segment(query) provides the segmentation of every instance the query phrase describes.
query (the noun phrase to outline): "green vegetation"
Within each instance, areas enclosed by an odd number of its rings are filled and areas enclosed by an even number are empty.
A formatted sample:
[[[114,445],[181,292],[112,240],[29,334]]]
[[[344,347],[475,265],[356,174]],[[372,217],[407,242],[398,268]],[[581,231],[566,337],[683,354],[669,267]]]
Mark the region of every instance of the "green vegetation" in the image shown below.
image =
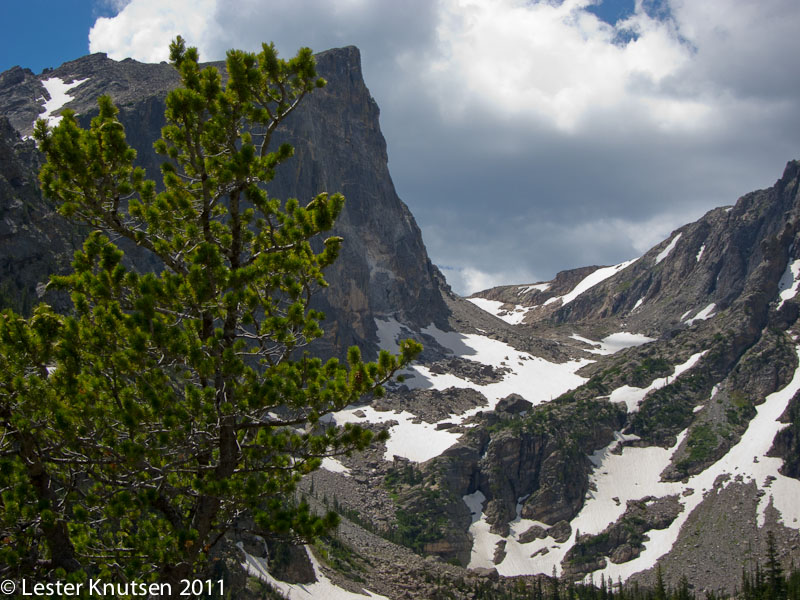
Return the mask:
[[[286,62],[266,43],[258,54],[232,50],[227,55],[227,82],[214,67],[200,68],[198,53],[179,38],[171,45],[171,59],[184,85],[167,95],[166,124],[154,148],[164,156],[162,191],[137,167],[111,99],[104,96],[88,131],[69,110],[54,130],[39,120],[34,134],[47,160],[40,177],[44,192],[58,203],[61,212],[94,228],[75,258],[71,275],[53,278],[52,285],[70,293],[75,311],[63,317],[42,304],[26,320],[7,310],[0,319],[0,579],[82,581],[90,574],[109,583],[130,580],[173,584],[204,572],[211,550],[246,512],[262,536],[306,541],[327,533],[338,523],[335,513],[320,516],[292,498],[299,478],[319,467],[323,457],[363,449],[374,437],[367,428],[324,426],[320,418],[370,393],[381,394],[383,383],[421,351],[417,342],[403,341],[398,357],[382,351],[376,363],[363,363],[358,347],[349,349],[346,364],[311,357],[303,348],[322,335],[322,314],[309,306],[313,291],[326,285],[322,271],[336,259],[343,240],[331,236],[313,250],[311,241],[332,227],[344,204],[342,195],[322,193],[307,203],[271,198],[264,187],[293,152],[289,145],[271,148],[272,133],[309,93],[324,84],[307,47]],[[164,264],[161,272],[129,272],[113,239],[127,238]]]
[[[666,359],[659,357],[653,358],[649,357],[645,357],[634,369],[631,374],[631,385],[638,387],[644,387],[651,381],[658,376],[668,376],[672,371],[672,367]]]
[[[414,466],[414,464],[409,462],[401,467],[393,467],[389,469],[384,478],[384,485],[391,491],[396,492],[402,486],[412,486],[422,483],[424,479],[424,474],[421,469]]]
[[[443,536],[446,523],[445,517],[439,514],[421,513],[411,509],[397,508],[396,513],[396,527],[385,537],[393,542],[407,547],[419,554],[423,554],[426,545],[441,540]],[[431,501],[436,502],[437,498],[433,497]]]
[[[319,558],[330,567],[343,574],[351,580],[358,582],[364,582],[363,574],[369,561],[357,553],[348,545],[336,537],[330,536],[325,536],[320,538],[315,542],[314,547]]]

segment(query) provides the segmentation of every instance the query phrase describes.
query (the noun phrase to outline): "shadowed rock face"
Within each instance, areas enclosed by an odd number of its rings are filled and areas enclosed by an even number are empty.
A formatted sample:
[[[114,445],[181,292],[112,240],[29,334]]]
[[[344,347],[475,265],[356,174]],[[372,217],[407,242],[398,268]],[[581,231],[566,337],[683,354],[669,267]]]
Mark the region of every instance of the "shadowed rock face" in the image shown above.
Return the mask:
[[[391,316],[410,326],[423,327],[433,322],[445,328],[447,310],[439,292],[435,270],[428,257],[414,218],[396,194],[388,169],[386,147],[379,125],[379,111],[362,78],[359,50],[353,46],[317,54],[319,74],[329,82],[325,88],[315,91],[279,129],[276,143],[287,141],[295,147],[295,156],[284,164],[269,187],[270,196],[281,198],[295,197],[305,203],[322,191],[343,193],[347,200],[344,211],[331,234],[345,238],[341,259],[326,273],[330,287],[317,295],[318,306],[328,315],[323,327],[327,334],[317,351],[327,354],[336,353],[355,343],[376,350],[375,318]],[[0,75],[0,109],[19,134],[28,136],[48,94],[41,81],[55,76],[66,82],[86,80],[68,92],[73,98],[66,106],[77,111],[85,127],[96,112],[97,96],[109,93],[119,107],[129,142],[138,151],[138,162],[156,179],[161,158],[151,149],[163,126],[164,100],[168,91],[180,83],[177,73],[169,64],[144,64],[128,59],[118,63],[99,53],[72,61],[38,76],[18,66]],[[17,231],[15,243],[31,247],[51,246],[37,231]],[[12,273],[26,268],[20,253],[0,258]],[[53,211],[34,190],[33,199],[45,214]],[[42,272],[25,285],[32,288],[48,274]],[[10,192],[4,192],[3,204],[13,205]]]

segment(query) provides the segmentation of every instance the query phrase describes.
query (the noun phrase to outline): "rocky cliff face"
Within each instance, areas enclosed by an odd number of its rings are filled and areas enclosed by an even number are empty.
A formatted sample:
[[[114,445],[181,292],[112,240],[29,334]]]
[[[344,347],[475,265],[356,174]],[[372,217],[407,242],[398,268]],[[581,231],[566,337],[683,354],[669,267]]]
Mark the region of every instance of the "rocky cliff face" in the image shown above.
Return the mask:
[[[519,307],[526,309],[524,322],[528,324],[588,324],[595,326],[604,322],[616,328],[623,319],[629,328],[655,335],[683,327],[725,310],[743,297],[761,292],[765,298],[773,298],[788,259],[796,260],[800,250],[793,242],[800,216],[797,205],[799,162],[791,161],[774,187],[745,195],[733,206],[714,209],[697,221],[677,229],[665,240],[640,257],[615,269],[592,267],[559,273],[553,281],[527,285],[503,286],[475,294],[475,296],[502,302],[507,312]],[[588,283],[592,276],[601,280],[573,298],[569,295],[584,281]]]
[[[319,307],[327,313],[326,336],[321,352],[331,353],[355,344],[377,349],[375,319],[393,317],[418,329],[432,322],[447,323],[435,271],[427,256],[420,232],[408,209],[397,196],[388,171],[386,147],[379,125],[379,111],[363,81],[358,48],[350,47],[323,52],[317,56],[319,74],[328,81],[328,86],[312,94],[279,130],[278,142],[288,141],[296,148],[295,157],[283,166],[268,189],[272,196],[307,201],[322,191],[342,192],[348,201],[333,234],[345,238],[341,259],[326,273],[331,286],[318,296]],[[138,162],[156,179],[161,158],[152,151],[152,142],[160,136],[166,93],[180,82],[172,66],[143,64],[129,59],[119,62],[97,53],[68,63],[38,76],[18,66],[0,75],[0,110],[20,136],[30,135],[35,119],[46,114],[44,104],[51,97],[42,81],[58,80],[69,86],[67,107],[76,110],[85,126],[96,111],[96,98],[102,94],[110,94],[118,106],[129,142],[138,152]],[[26,145],[27,151],[9,149],[6,154],[26,165],[32,199],[51,220],[52,208],[40,199],[35,188],[36,151]],[[37,231],[24,231],[24,216],[20,214],[14,244],[32,251],[53,245]],[[30,263],[26,253],[16,250],[2,256],[11,280],[19,279]],[[53,264],[21,284],[29,297],[50,272],[64,266],[64,261],[51,257]],[[4,193],[3,206],[16,204],[17,200]]]
[[[71,259],[73,249],[82,242],[80,230],[68,224],[55,213],[52,205],[42,199],[38,185],[38,172],[40,157],[31,140],[24,141],[5,117],[0,117],[0,306],[9,307],[26,314],[43,298],[45,284],[50,274],[63,271]],[[61,309],[67,307],[67,298],[49,295],[47,299]]]
[[[308,199],[321,191],[343,191],[348,201],[335,233],[346,238],[342,259],[327,275],[332,285],[318,301],[328,315],[325,352],[354,343],[374,345],[378,326],[383,340],[414,334],[427,345],[426,360],[384,398],[334,415],[337,423],[358,422],[375,430],[388,429],[393,437],[364,454],[327,463],[300,487],[315,505],[336,509],[348,517],[339,533],[353,551],[348,569],[328,568],[327,575],[351,589],[362,586],[391,597],[477,597],[478,592],[496,597],[520,585],[532,589],[538,572],[576,580],[588,574],[654,583],[657,563],[672,586],[684,574],[696,590],[732,589],[746,561],[763,558],[768,531],[774,534],[784,566],[800,559],[800,459],[800,384],[797,341],[800,337],[800,162],[790,162],[774,187],[752,193],[681,228],[637,260],[613,267],[588,267],[562,272],[552,282],[500,287],[480,294],[474,305],[451,294],[426,255],[417,226],[392,187],[376,106],[363,83],[357,49],[345,48],[318,54],[319,71],[330,84],[314,94],[278,133],[297,152],[269,187],[273,197]],[[34,182],[40,158],[27,136],[49,93],[42,82],[55,78],[73,86],[69,105],[88,123],[99,93],[112,93],[142,165],[154,172],[159,161],[149,148],[161,128],[165,93],[179,82],[170,65],[146,65],[93,54],[38,76],[17,67],[0,76],[0,267],[0,302],[28,311],[48,274],[64,267],[84,234],[56,216]]]
[[[797,433],[797,295],[800,266],[800,162],[792,161],[772,188],[746,194],[734,206],[715,209],[696,222],[683,226],[637,260],[614,267],[598,267],[561,273],[553,282],[496,288],[476,295],[475,302],[532,336],[545,336],[600,356],[581,372],[589,380],[550,404],[593,402],[627,408],[613,441],[582,471],[580,467],[595,446],[587,444],[566,460],[575,480],[583,480],[587,491],[572,506],[565,495],[551,497],[551,511],[561,507],[557,518],[525,507],[546,487],[538,480],[530,497],[519,503],[517,518],[528,516],[548,524],[562,516],[573,524],[573,536],[559,563],[564,576],[579,578],[588,573],[632,573],[637,569],[613,565],[648,564],[638,558],[656,530],[673,529],[677,539],[661,560],[675,585],[682,570],[696,589],[729,588],[735,580],[732,569],[748,560],[749,547],[762,544],[769,529],[779,538],[787,559],[799,536],[796,518],[787,513],[787,497],[769,488],[776,479],[797,492]],[[574,530],[591,501],[604,490],[592,489],[615,464],[630,464],[618,456],[661,456],[655,483],[647,484],[648,475],[619,473],[618,518],[579,536]],[[749,529],[747,542],[723,527],[718,497],[740,496],[738,517]],[[494,473],[513,473],[525,464],[524,457],[506,443]],[[503,522],[514,523],[508,509],[490,511],[494,500],[483,509],[484,518],[500,534]],[[742,455],[757,466],[769,456],[783,459],[767,473],[731,458]],[[492,432],[492,440],[506,439],[515,429],[527,441],[526,427],[503,427]],[[782,407],[767,434],[763,420],[767,405]],[[627,349],[613,348],[613,340],[647,333]],[[688,501],[698,484],[715,492],[702,500]],[[642,491],[625,496],[625,478],[633,476]],[[532,423],[549,410],[541,404],[522,423]],[[635,577],[653,584],[654,571],[652,567]],[[506,543],[529,543],[512,532]],[[518,491],[502,495],[507,506],[512,504]],[[709,538],[691,543],[698,531],[709,532]],[[769,511],[758,499],[770,495]],[[785,507],[772,514],[772,503]],[[652,496],[646,491],[663,490]]]

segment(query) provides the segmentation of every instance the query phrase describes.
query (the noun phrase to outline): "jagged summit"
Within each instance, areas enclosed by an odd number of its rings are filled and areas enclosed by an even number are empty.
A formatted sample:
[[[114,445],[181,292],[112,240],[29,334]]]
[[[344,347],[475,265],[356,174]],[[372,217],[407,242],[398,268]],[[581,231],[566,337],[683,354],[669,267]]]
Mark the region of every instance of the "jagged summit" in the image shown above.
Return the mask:
[[[357,423],[391,433],[390,439],[360,456],[331,458],[299,487],[317,509],[335,508],[347,517],[338,535],[345,545],[326,566],[316,557],[304,572],[306,589],[370,590],[388,597],[499,597],[522,586],[529,592],[551,572],[575,582],[587,576],[654,584],[656,564],[672,586],[684,574],[696,591],[734,588],[742,569],[765,556],[768,531],[785,566],[800,561],[800,479],[800,381],[797,352],[800,273],[800,162],[791,161],[774,187],[751,193],[678,229],[638,259],[610,267],[591,266],[559,273],[553,281],[493,288],[465,301],[452,294],[428,258],[418,227],[392,187],[377,106],[363,82],[358,48],[348,47],[317,54],[319,73],[328,80],[279,131],[279,140],[293,143],[297,153],[269,186],[273,197],[308,199],[320,191],[343,191],[348,201],[335,233],[346,238],[342,258],[328,274],[331,285],[319,302],[328,315],[324,351],[333,355],[352,343],[391,349],[399,338],[415,335],[426,344],[426,355],[387,396],[331,415],[335,424]],[[0,302],[26,312],[37,301],[49,274],[65,268],[85,234],[57,216],[40,192],[35,178],[41,157],[28,136],[37,117],[56,119],[63,106],[76,110],[84,124],[93,116],[97,95],[111,93],[142,165],[155,174],[159,160],[150,149],[163,123],[164,96],[179,80],[171,66],[112,60],[96,53],[37,75],[18,66],[0,75]],[[251,573],[287,589],[266,573],[268,558],[262,541],[233,539],[227,568],[239,569],[244,559]]]
[[[323,191],[342,192],[348,201],[333,233],[345,239],[341,258],[328,273],[332,285],[319,296],[320,307],[328,316],[325,327],[328,353],[355,344],[376,348],[376,317],[393,317],[412,326],[423,327],[433,321],[445,325],[447,311],[440,294],[435,270],[428,257],[419,230],[406,205],[398,198],[388,170],[386,146],[379,124],[379,110],[363,81],[359,50],[353,46],[325,51],[316,56],[319,73],[329,84],[311,95],[277,131],[277,144],[286,141],[295,146],[295,157],[279,172],[269,188],[270,194],[279,198],[295,197],[306,201]],[[129,142],[138,152],[137,161],[157,180],[161,159],[152,151],[152,144],[161,134],[166,93],[180,82],[177,73],[170,64],[143,64],[130,59],[115,61],[102,54],[92,54],[67,63],[39,75],[16,67],[0,75],[0,110],[20,136],[30,135],[36,118],[56,117],[62,108],[74,109],[85,127],[96,112],[96,99],[102,94],[109,94],[118,106]],[[25,281],[25,265],[16,258],[25,255],[17,253],[6,258],[13,278]],[[21,232],[20,245],[40,246],[43,240],[33,232]],[[36,200],[42,211],[53,211],[40,198]],[[27,281],[31,293],[41,281]]]
[[[788,259],[798,257],[800,250],[793,243],[800,217],[797,203],[800,161],[789,161],[781,177],[772,188],[753,192],[741,197],[734,206],[713,209],[697,221],[678,228],[665,240],[637,259],[616,267],[591,267],[562,272],[551,282],[520,286],[502,286],[474,294],[472,298],[482,298],[500,304],[483,304],[508,318],[528,324],[605,324],[609,327],[617,327],[624,321],[628,328],[650,335],[659,335],[676,328],[684,327],[727,309],[745,293],[754,294],[759,290],[771,298],[776,294],[779,280]],[[762,272],[777,264],[769,278]]]

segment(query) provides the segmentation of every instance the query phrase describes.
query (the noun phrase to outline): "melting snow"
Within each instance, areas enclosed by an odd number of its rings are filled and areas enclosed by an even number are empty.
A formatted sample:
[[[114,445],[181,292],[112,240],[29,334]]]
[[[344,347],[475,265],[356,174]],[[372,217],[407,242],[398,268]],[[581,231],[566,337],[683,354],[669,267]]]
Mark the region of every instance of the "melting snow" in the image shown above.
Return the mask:
[[[800,285],[800,258],[788,264],[786,269],[779,282],[779,296],[780,300],[778,307],[779,309],[785,301],[794,298]]]
[[[519,394],[535,404],[550,400],[585,382],[586,378],[576,375],[575,371],[592,361],[584,359],[560,363],[551,363],[542,358],[518,351],[509,345],[482,335],[444,332],[432,325],[422,331],[455,355],[476,362],[508,370],[501,381],[484,385],[480,385],[452,374],[434,374],[425,366],[416,365],[404,373],[407,377],[405,384],[411,388],[444,390],[450,388],[471,388],[480,392],[488,399],[488,405],[479,406],[460,414],[453,414],[440,421],[457,425],[480,411],[492,410],[499,400],[513,393]],[[386,460],[392,460],[395,455],[419,462],[423,462],[437,456],[457,441],[460,434],[447,430],[437,430],[436,425],[423,422],[409,412],[379,412],[371,407],[351,406],[330,416],[339,425],[346,423],[380,423],[398,421],[389,430],[390,436],[385,455]],[[404,328],[392,321],[378,322],[380,335],[405,335]],[[396,341],[388,337],[380,339],[383,346],[389,346]],[[360,417],[355,414],[359,409],[366,416]]]
[[[562,304],[565,305],[572,301],[581,294],[608,278],[623,270],[630,265],[639,259],[633,259],[617,265],[598,269],[585,278],[569,293],[562,297]]]
[[[626,268],[638,260],[637,258],[613,266],[600,268],[591,273],[582,280],[567,295],[553,297],[545,301],[544,305],[548,305],[555,302],[560,299],[563,305],[570,303],[577,297],[591,288]]]
[[[642,305],[644,301],[644,297],[638,299],[633,308],[632,311],[634,311]]]
[[[337,586],[325,576],[313,553],[306,551],[315,573],[317,581],[310,584],[289,584],[275,579],[269,572],[266,560],[244,552],[240,541],[239,547],[245,555],[245,561],[241,564],[249,574],[263,580],[281,593],[289,600],[301,600],[319,598],[323,598],[331,600],[349,600],[378,599],[389,600],[385,596],[379,595],[366,591],[366,595],[350,592]]]
[[[675,247],[678,241],[681,237],[683,233],[678,233],[672,240],[667,247],[663,250],[657,255],[655,260],[655,264],[658,264],[664,260],[672,251]]]
[[[764,510],[771,502],[781,515],[784,525],[794,528],[800,528],[800,504],[796,500],[800,492],[800,481],[782,475],[777,471],[784,462],[779,458],[766,456],[777,433],[787,425],[778,420],[785,410],[790,400],[800,388],[800,366],[790,383],[782,389],[768,396],[764,403],[756,407],[757,413],[740,440],[725,456],[701,473],[692,476],[686,484],[671,482],[657,482],[642,486],[638,498],[651,495],[659,497],[682,492],[686,487],[696,490],[711,490],[720,475],[741,475],[745,481],[753,481],[765,492],[758,502],[758,526],[764,526]],[[692,511],[702,500],[702,494],[696,491],[693,495],[679,497],[684,509],[667,529],[647,532],[650,539],[641,555],[635,560],[617,565],[611,564],[603,571],[606,577],[627,579],[633,573],[653,567],[656,560],[668,552],[676,541],[681,527]],[[608,455],[599,468],[605,471],[617,468],[613,463],[623,460],[627,454],[647,449],[626,447],[621,455]],[[607,493],[618,497],[623,506],[625,502],[616,483],[609,481]],[[666,452],[671,456],[685,434],[684,431],[674,447]],[[636,471],[646,478],[648,470],[637,466]],[[764,485],[768,477],[774,477],[768,488]],[[587,510],[588,502],[578,518]],[[800,349],[796,350],[800,358]]]
[[[395,455],[407,458],[412,461],[423,462],[439,455],[456,442],[460,434],[444,430],[436,430],[436,425],[422,422],[414,415],[407,411],[377,411],[371,406],[347,408],[332,415],[333,420],[339,425],[347,423],[365,424],[370,423],[378,424],[397,420],[397,425],[392,426],[389,430],[391,437],[386,443],[385,459],[392,461]],[[354,414],[360,411],[366,416],[361,417]],[[453,419],[445,419],[452,423]]]
[[[699,250],[697,255],[696,257],[696,261],[699,262],[704,252],[705,248],[705,244],[703,244]]]
[[[640,334],[625,332],[618,332],[605,337],[601,342],[596,342],[580,336],[574,333],[569,337],[596,347],[586,351],[602,355],[613,354],[623,349],[641,345],[654,341],[655,339]]]
[[[329,471],[342,474],[348,476],[350,475],[350,470],[344,465],[339,461],[331,457],[323,457],[321,468]]]
[[[636,412],[640,403],[648,393],[666,386],[670,380],[670,376],[656,379],[646,388],[638,388],[626,385],[616,389],[610,394],[610,402],[625,402],[628,412]],[[676,366],[672,375],[673,380],[695,365],[698,360],[706,351],[693,354],[686,362]]]
[[[714,489],[714,484],[721,475],[742,475],[745,481],[753,481],[765,492],[758,504],[758,526],[763,526],[765,509],[771,502],[780,513],[784,525],[800,529],[800,503],[795,502],[800,492],[800,481],[781,475],[777,470],[782,464],[781,458],[766,457],[776,433],[787,425],[778,421],[792,397],[800,388],[800,366],[791,382],[781,390],[768,396],[740,440],[725,456],[701,473],[691,477],[687,483],[661,481],[660,474],[670,463],[675,452],[687,435],[688,429],[681,432],[672,448],[625,446],[621,453],[612,452],[618,445],[636,437],[616,434],[616,438],[609,446],[594,453],[590,458],[595,465],[586,502],[580,512],[571,522],[573,533],[564,544],[557,544],[550,537],[520,545],[517,536],[535,522],[517,519],[511,522],[512,535],[506,538],[490,533],[482,511],[484,497],[479,492],[463,497],[474,516],[470,531],[475,539],[469,567],[495,566],[492,561],[496,542],[505,539],[507,556],[497,568],[500,574],[508,576],[541,573],[561,572],[560,564],[569,548],[574,544],[577,532],[597,534],[624,514],[627,500],[637,500],[649,496],[659,498],[676,494],[684,509],[667,529],[648,531],[644,549],[637,559],[621,564],[610,563],[602,572],[606,578],[626,580],[631,574],[653,567],[658,559],[671,550],[686,519],[703,499],[704,493]],[[701,354],[696,354],[685,363],[676,368],[676,372],[690,368]],[[545,548],[549,551],[545,554],[530,556]],[[687,488],[694,489],[694,493],[682,495]],[[595,581],[600,577],[600,571],[592,574]],[[767,488],[764,484],[770,477],[774,478]]]
[[[468,298],[468,300],[483,310],[505,321],[510,324],[515,325],[521,323],[527,313],[532,307],[527,307],[519,305],[514,306],[514,308],[510,310],[502,308],[505,303],[499,301],[480,298]]]
[[[60,78],[55,77],[40,81],[50,95],[50,99],[44,102],[45,113],[40,114],[38,118],[45,119],[49,127],[55,127],[61,119],[61,115],[54,115],[55,112],[59,110],[74,98],[66,92],[72,89],[89,80],[87,79],[75,80],[71,83],[66,83]]]
[[[551,283],[541,283],[525,286],[520,286],[518,293],[518,296],[531,291],[535,290],[543,292],[547,291],[550,287]]]
[[[685,321],[686,324],[690,326],[696,321],[701,320],[706,320],[714,316],[716,307],[715,303],[711,303],[703,309],[694,317]],[[685,315],[689,313],[685,313]]]

